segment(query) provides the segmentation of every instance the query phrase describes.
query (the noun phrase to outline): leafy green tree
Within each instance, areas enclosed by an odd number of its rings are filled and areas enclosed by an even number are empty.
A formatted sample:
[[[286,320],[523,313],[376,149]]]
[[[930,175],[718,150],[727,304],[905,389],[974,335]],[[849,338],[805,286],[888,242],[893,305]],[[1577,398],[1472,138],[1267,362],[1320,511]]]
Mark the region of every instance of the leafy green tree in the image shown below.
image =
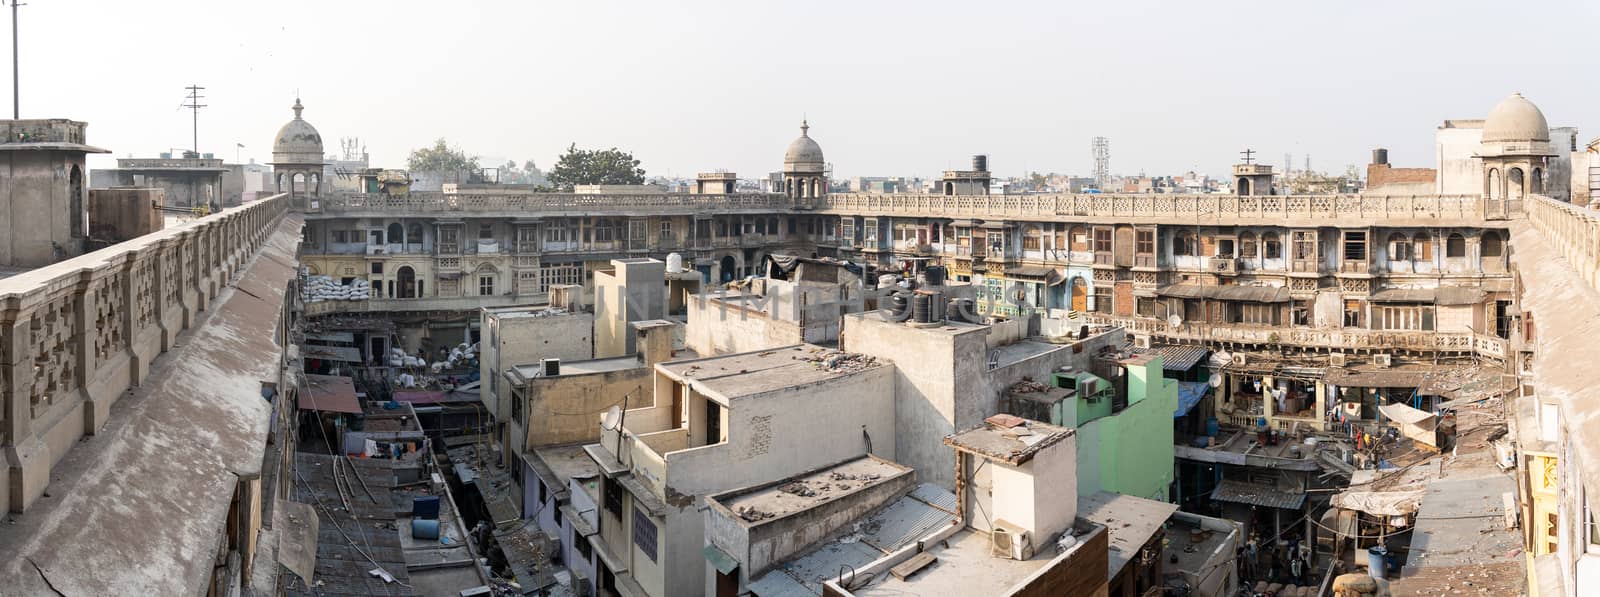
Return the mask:
[[[477,156],[470,156],[459,149],[450,147],[445,138],[439,138],[432,147],[413,150],[408,158],[408,168],[413,172],[428,172],[435,173],[448,180],[460,181],[464,179],[470,180],[478,177],[481,169]]]
[[[571,192],[575,185],[631,185],[644,184],[645,170],[639,167],[640,162],[629,153],[613,148],[602,150],[580,150],[572,143],[565,154],[561,156],[547,176],[549,183],[555,188],[563,192]]]

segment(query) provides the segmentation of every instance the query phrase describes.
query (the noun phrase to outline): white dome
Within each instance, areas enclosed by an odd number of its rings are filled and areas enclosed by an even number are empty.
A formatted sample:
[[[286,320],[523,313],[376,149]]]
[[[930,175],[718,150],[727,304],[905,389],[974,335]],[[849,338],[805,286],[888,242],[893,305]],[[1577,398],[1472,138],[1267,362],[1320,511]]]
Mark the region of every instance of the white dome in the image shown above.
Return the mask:
[[[786,150],[784,161],[784,171],[789,172],[822,172],[825,168],[825,163],[822,151],[819,145],[808,136],[808,125],[804,120],[801,127],[802,135],[791,143]]]
[[[1487,143],[1506,142],[1547,142],[1551,139],[1546,119],[1538,107],[1518,93],[1514,93],[1494,107],[1484,125],[1482,141]]]
[[[321,163],[323,159],[323,146],[321,138],[316,128],[301,118],[303,107],[297,97],[294,107],[295,118],[281,127],[277,134],[273,147],[274,163]]]

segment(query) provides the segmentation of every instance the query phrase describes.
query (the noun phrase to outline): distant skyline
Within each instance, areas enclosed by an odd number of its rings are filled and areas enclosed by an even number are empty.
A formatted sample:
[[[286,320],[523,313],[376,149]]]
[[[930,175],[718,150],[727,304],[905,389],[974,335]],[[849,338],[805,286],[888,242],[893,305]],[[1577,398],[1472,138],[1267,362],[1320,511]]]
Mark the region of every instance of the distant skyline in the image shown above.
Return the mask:
[[[1314,169],[1335,172],[1367,163],[1372,147],[1386,146],[1396,166],[1433,167],[1434,128],[1448,118],[1482,118],[1500,99],[1518,90],[1542,108],[1551,126],[1575,126],[1581,143],[1600,135],[1600,68],[1590,41],[1600,18],[1600,2],[1542,2],[1512,31],[1503,3],[1354,1],[1322,3],[1146,2],[809,2],[797,5],[742,2],[322,2],[226,3],[177,0],[161,3],[32,1],[21,7],[22,117],[88,120],[89,142],[114,153],[90,158],[92,167],[110,167],[113,157],[145,157],[190,146],[190,114],[181,107],[189,84],[206,86],[199,149],[222,158],[269,161],[273,134],[290,117],[297,90],[330,155],[343,137],[361,137],[377,166],[402,167],[409,152],[442,136],[472,154],[533,161],[546,170],[568,145],[631,150],[652,177],[724,169],[752,179],[777,169],[804,116],[837,176],[933,176],[985,152],[998,176],[1020,176],[1029,171],[1088,174],[1092,136],[1110,137],[1114,174],[1224,173],[1246,147],[1277,167],[1290,152],[1297,170],[1311,153]]]

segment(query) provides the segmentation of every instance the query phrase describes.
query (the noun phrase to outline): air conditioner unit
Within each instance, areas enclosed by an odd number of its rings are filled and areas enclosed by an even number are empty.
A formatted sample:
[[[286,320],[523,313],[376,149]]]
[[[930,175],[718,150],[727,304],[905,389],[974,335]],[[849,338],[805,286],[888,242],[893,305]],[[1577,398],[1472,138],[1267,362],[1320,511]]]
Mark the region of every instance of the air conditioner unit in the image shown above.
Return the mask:
[[[1034,554],[1030,533],[1002,520],[995,520],[991,535],[992,545],[991,556],[1007,557],[1015,560],[1024,561],[1030,559]]]
[[[1372,356],[1374,364],[1381,367],[1393,367],[1393,355],[1389,354],[1376,354]]]
[[[1246,355],[1242,353],[1232,353],[1231,366],[1242,367],[1247,365]]]
[[[572,573],[572,581],[571,592],[574,597],[589,597],[591,594],[591,584],[589,579],[577,570],[573,568]]]
[[[1134,336],[1134,345],[1139,348],[1146,349],[1152,349],[1152,338],[1149,336]]]
[[[1342,353],[1332,353],[1329,357],[1331,366],[1338,367],[1345,367],[1348,363],[1348,356]]]

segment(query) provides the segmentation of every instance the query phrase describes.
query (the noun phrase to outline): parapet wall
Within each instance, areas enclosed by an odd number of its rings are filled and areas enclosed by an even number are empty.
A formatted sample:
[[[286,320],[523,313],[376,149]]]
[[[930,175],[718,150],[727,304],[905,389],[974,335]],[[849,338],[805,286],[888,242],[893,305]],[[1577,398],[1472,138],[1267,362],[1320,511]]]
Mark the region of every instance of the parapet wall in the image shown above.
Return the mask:
[[[955,216],[998,220],[1021,219],[1040,221],[1097,221],[1126,223],[1225,224],[1276,224],[1311,221],[1319,225],[1369,225],[1380,220],[1395,225],[1481,225],[1488,211],[1479,195],[1340,195],[1260,196],[1151,194],[1139,195],[1086,194],[1068,195],[966,195],[834,194],[813,198],[792,198],[779,194],[700,195],[686,194],[565,194],[545,193],[516,195],[411,193],[402,197],[373,194],[342,194],[323,198],[307,217],[326,216],[351,217],[417,215],[458,216],[530,215],[561,216],[803,212],[858,216],[895,215],[908,217]]]
[[[126,390],[145,381],[153,358],[173,348],[179,333],[190,328],[237,270],[255,254],[289,206],[286,195],[277,195],[0,281],[0,447],[6,462],[0,465],[0,510],[22,511],[43,493],[52,469],[80,437],[104,426],[112,405]]]

